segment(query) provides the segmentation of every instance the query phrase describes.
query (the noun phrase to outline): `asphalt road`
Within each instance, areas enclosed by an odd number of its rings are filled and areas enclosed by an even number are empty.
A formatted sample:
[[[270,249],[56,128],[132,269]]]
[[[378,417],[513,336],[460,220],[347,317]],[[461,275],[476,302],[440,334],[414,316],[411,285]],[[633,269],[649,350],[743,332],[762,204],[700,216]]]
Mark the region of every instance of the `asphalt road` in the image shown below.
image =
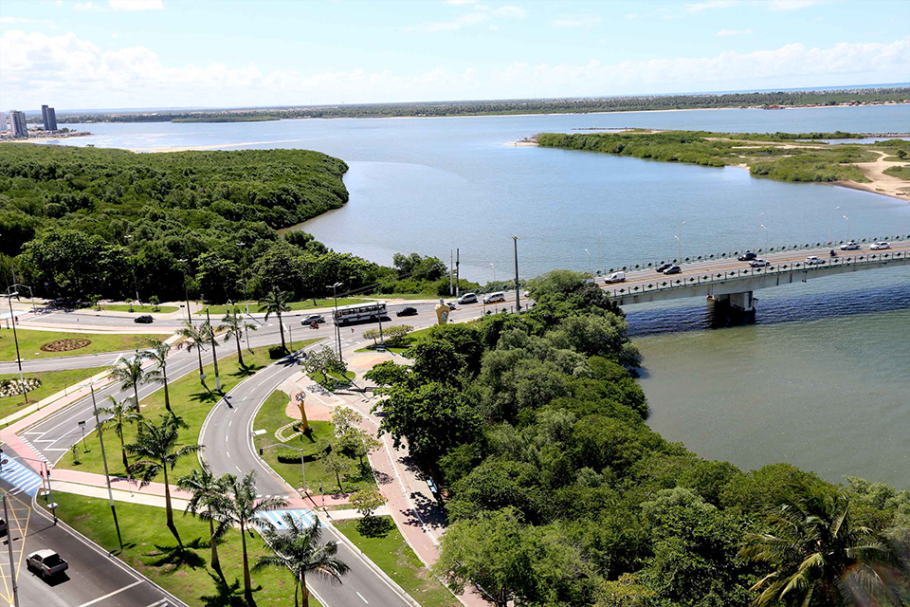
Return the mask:
[[[18,577],[19,602],[22,607],[109,607],[170,607],[182,604],[124,566],[115,558],[95,548],[53,521],[42,508],[35,506],[28,495],[23,493],[7,498],[12,523],[0,549],[0,599],[12,605],[12,589],[7,542],[11,539],[14,547],[13,558]],[[69,570],[57,578],[46,581],[28,569],[25,561],[26,555],[41,549],[51,549],[59,553],[69,564]],[[0,481],[2,492],[7,495],[11,488],[5,481]]]

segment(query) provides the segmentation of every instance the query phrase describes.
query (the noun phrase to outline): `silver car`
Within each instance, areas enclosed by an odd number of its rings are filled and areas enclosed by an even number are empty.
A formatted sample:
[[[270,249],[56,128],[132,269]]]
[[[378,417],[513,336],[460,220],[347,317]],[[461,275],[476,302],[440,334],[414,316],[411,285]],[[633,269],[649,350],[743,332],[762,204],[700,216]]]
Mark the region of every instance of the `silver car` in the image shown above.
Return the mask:
[[[890,242],[880,241],[874,243],[870,246],[870,250],[883,250],[890,249]]]
[[[68,563],[52,550],[44,549],[29,554],[27,558],[27,567],[36,572],[43,578],[49,578],[64,572],[68,569]]]

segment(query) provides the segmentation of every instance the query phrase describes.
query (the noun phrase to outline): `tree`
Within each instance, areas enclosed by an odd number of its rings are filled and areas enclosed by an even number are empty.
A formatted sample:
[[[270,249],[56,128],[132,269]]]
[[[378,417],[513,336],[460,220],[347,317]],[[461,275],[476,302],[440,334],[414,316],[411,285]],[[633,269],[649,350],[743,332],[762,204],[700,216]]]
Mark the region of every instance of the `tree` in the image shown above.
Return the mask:
[[[311,377],[321,375],[324,379],[327,389],[331,390],[335,389],[337,382],[331,375],[333,373],[343,376],[347,373],[347,367],[345,363],[339,359],[335,351],[331,348],[327,346],[320,350],[315,352],[310,352],[306,358],[301,363],[304,369]]]
[[[101,295],[93,294],[87,297],[90,303],[90,307],[100,311],[101,307],[98,305],[100,300],[102,299]]]
[[[344,562],[337,558],[337,543],[332,541],[321,543],[322,530],[318,519],[312,527],[303,526],[289,513],[284,513],[283,518],[286,528],[279,533],[271,529],[264,529],[262,535],[273,554],[261,556],[253,568],[257,572],[266,568],[288,569],[293,574],[295,582],[295,607],[298,605],[298,595],[302,590],[304,607],[309,607],[309,592],[306,587],[306,577],[310,574],[316,574],[333,581],[337,581],[348,572],[349,568]]]
[[[337,407],[334,412],[332,418],[332,423],[334,427],[335,436],[340,437],[350,431],[358,428],[360,423],[363,421],[363,417],[360,413],[349,407]]]
[[[203,459],[201,470],[195,468],[190,474],[182,476],[178,479],[177,484],[181,489],[192,492],[192,496],[187,505],[185,512],[208,521],[210,529],[211,555],[211,565],[225,583],[225,577],[221,568],[217,545],[229,527],[221,517],[217,508],[220,496],[226,493],[229,489],[232,478],[229,474],[216,479],[207,463]],[[214,526],[217,520],[218,526]]]
[[[197,326],[188,321],[185,321],[182,328],[175,333],[185,339],[178,344],[178,349],[186,348],[188,352],[196,349],[197,352],[200,380],[204,374],[204,368],[201,354],[202,346],[208,338],[209,332],[207,322]]]
[[[360,467],[363,468],[364,464],[363,458],[373,451],[381,447],[382,443],[372,435],[360,428],[353,428],[340,435],[335,443],[339,451],[359,459]]]
[[[158,311],[160,310],[160,298],[156,295],[152,295],[149,299],[149,303],[151,304],[153,311],[157,312]]]
[[[137,470],[141,476],[142,487],[149,484],[159,472],[163,472],[163,480],[165,487],[166,515],[167,525],[182,548],[182,542],[174,523],[168,475],[168,469],[173,470],[179,460],[184,457],[198,452],[203,449],[203,445],[179,445],[179,422],[173,414],[161,415],[157,424],[145,419],[138,420],[138,432],[134,443],[126,445],[126,451],[141,458],[127,469],[131,472]]]
[[[389,327],[384,331],[384,335],[389,344],[395,344],[400,342],[413,330],[413,326],[407,325],[394,325]]]
[[[163,384],[165,399],[165,405],[167,410],[172,413],[169,397],[169,389],[166,369],[167,367],[167,358],[170,351],[170,345],[164,342],[156,340],[150,348],[141,352],[140,355],[143,359],[153,361],[155,365],[154,369],[149,371],[146,376],[147,381]]]
[[[245,322],[235,309],[233,312],[228,312],[222,319],[221,323],[216,330],[221,331],[225,331],[224,340],[226,344],[232,337],[235,339],[238,356],[238,360],[241,367],[245,367],[242,356],[241,339],[245,331],[255,331],[259,328],[254,324]]]
[[[138,353],[137,355],[132,357],[121,360],[119,365],[111,368],[110,375],[115,381],[120,382],[120,389],[125,390],[132,389],[134,392],[134,401],[137,412],[139,409],[139,402],[138,387],[148,380],[146,373],[143,368],[144,356]]]
[[[254,472],[250,471],[239,480],[230,475],[227,490],[212,504],[226,525],[239,527],[242,540],[242,554],[245,597],[248,605],[253,605],[252,586],[246,538],[246,531],[255,524],[263,528],[263,533],[267,533],[272,527],[272,523],[258,516],[262,513],[286,507],[287,503],[285,499],[274,497],[257,498]]]
[[[374,341],[374,345],[378,344],[378,341],[380,337],[380,333],[378,329],[369,329],[363,332],[363,337],[366,339],[371,339]]]
[[[341,477],[351,472],[352,468],[350,461],[334,453],[329,453],[323,457],[324,466],[336,476],[336,480],[339,488],[339,492],[344,492]]]
[[[277,316],[281,339],[282,348],[287,352],[287,348],[284,333],[284,326],[282,320],[282,314],[291,310],[288,304],[289,298],[289,293],[281,291],[275,286],[259,303],[259,312],[266,312],[265,320],[267,321],[269,316],[273,314]]]
[[[127,303],[129,307],[129,312],[134,312],[134,305],[133,307],[134,300],[131,298],[127,298],[124,303]]]
[[[902,160],[907,158],[908,154],[909,153],[905,150],[901,149],[896,152],[897,157]]]
[[[111,427],[117,435],[120,441],[122,459],[124,470],[128,470],[129,466],[124,439],[124,430],[127,424],[133,423],[141,419],[140,415],[134,412],[135,407],[130,405],[128,399],[118,402],[113,396],[109,396],[108,399],[110,406],[98,410],[99,414],[111,415],[111,417],[101,423],[103,427]]]
[[[888,548],[870,528],[852,524],[850,499],[846,495],[807,488],[796,499],[788,501],[766,519],[770,529],[768,533],[748,535],[740,555],[753,561],[770,565],[775,570],[754,585],[753,590],[764,590],[754,604],[760,606],[781,604],[815,605],[851,605],[856,597],[849,595],[857,589],[885,602],[876,604],[902,604],[873,565],[887,562],[891,556]]]

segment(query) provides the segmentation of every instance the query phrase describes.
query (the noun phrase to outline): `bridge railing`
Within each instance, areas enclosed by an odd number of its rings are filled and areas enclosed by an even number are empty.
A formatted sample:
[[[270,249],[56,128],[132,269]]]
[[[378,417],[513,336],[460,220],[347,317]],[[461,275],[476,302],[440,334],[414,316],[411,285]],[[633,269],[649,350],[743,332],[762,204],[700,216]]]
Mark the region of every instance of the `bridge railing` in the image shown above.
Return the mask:
[[[785,262],[764,267],[749,267],[735,270],[717,271],[705,271],[695,275],[658,275],[645,284],[632,284],[625,286],[604,285],[604,289],[615,298],[629,297],[642,294],[686,288],[707,284],[720,284],[733,280],[741,280],[754,277],[791,274],[799,272],[811,272],[841,266],[878,265],[892,261],[910,261],[910,252],[900,251],[884,251],[882,252],[866,252],[829,258],[819,258],[816,263],[810,263],[805,260],[794,262]]]
[[[651,269],[667,263],[680,264],[686,264],[715,261],[735,258],[748,251],[761,255],[786,252],[810,251],[822,248],[836,248],[848,241],[841,240],[823,242],[786,245],[753,249],[744,249],[740,251],[731,251],[712,254],[692,256],[681,259],[676,258],[657,261],[635,263],[610,268],[603,271],[608,275],[620,270],[628,272]],[[900,244],[910,240],[910,236],[899,235],[890,237],[886,236],[870,238],[855,239],[856,243],[863,244],[882,241]]]

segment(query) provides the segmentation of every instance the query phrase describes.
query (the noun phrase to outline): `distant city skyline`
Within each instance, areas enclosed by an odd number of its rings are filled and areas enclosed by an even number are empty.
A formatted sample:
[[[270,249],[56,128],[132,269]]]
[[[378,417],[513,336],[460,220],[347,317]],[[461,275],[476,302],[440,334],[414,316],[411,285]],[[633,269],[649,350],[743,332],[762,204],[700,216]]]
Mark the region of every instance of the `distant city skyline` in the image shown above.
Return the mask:
[[[506,0],[247,2],[203,2],[160,0],[25,1],[5,0],[0,7],[0,105],[35,110],[51,99],[60,111],[109,108],[284,106],[368,103],[602,96],[861,85],[910,82],[910,3],[883,1],[769,0],[633,1],[600,2],[581,0],[553,3]]]

